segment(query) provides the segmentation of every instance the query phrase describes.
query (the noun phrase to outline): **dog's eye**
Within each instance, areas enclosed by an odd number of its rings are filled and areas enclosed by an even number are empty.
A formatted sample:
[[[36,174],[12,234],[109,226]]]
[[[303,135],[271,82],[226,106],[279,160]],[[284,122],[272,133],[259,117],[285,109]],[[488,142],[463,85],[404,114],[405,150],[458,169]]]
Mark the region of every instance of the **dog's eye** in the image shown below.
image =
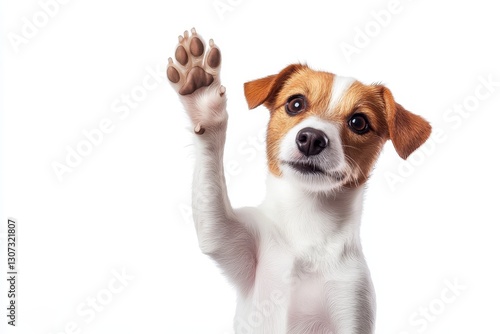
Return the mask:
[[[286,111],[289,115],[293,116],[298,114],[304,110],[305,110],[306,106],[306,104],[305,97],[301,95],[294,95],[289,98],[285,106]]]
[[[369,131],[370,127],[367,119],[365,115],[358,113],[357,113],[352,116],[351,117],[348,122],[349,127],[356,133],[361,135]]]

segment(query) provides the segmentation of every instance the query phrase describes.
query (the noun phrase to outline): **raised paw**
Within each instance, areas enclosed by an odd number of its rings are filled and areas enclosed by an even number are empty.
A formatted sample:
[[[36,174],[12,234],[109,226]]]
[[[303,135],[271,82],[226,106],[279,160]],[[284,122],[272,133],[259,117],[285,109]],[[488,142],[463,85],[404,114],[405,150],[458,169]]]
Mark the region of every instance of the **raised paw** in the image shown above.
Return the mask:
[[[220,87],[219,73],[221,62],[221,54],[219,49],[214,43],[211,38],[208,49],[206,49],[204,41],[193,27],[190,36],[187,30],[183,36],[179,36],[179,43],[175,52],[175,59],[177,63],[174,63],[173,59],[169,58],[168,62],[167,75],[168,79],[180,95],[185,96],[193,93],[201,88],[211,86],[214,82]]]
[[[194,132],[199,135],[203,134],[207,130],[220,131],[225,128],[227,121],[225,87],[220,84],[221,52],[211,39],[207,48],[201,36],[197,34],[196,30],[193,28],[190,35],[186,30],[183,36],[179,36],[179,42],[175,51],[175,61],[171,58],[168,59],[167,77],[170,82],[178,94],[194,126]]]

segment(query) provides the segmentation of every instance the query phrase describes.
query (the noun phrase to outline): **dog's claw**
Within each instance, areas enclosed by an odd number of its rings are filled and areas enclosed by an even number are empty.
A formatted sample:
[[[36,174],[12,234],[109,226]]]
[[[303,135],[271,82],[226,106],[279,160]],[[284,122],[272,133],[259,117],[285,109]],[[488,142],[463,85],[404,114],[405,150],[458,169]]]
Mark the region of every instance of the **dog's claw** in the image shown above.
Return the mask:
[[[195,134],[200,135],[202,135],[205,131],[205,130],[201,125],[201,123],[199,123],[195,126],[194,130]]]
[[[222,86],[221,84],[219,91],[220,96],[223,96],[225,94],[226,90],[225,86]]]

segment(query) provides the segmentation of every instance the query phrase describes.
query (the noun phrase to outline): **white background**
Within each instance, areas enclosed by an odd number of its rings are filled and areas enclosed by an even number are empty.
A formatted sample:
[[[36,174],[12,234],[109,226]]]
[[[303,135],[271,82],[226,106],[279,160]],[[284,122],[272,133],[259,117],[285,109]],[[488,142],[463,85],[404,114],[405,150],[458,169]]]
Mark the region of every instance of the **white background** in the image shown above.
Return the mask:
[[[383,27],[375,21],[374,14],[390,7],[390,0],[321,2],[220,0],[228,6],[222,14],[215,9],[213,1],[120,1],[72,0],[59,5],[45,23],[41,5],[49,0],[2,1],[1,16],[1,191],[2,261],[0,333],[230,333],[236,295],[212,262],[200,253],[189,213],[193,156],[190,125],[176,95],[166,82],[164,72],[168,56],[173,55],[178,35],[193,26],[207,38],[213,37],[223,52],[222,80],[228,90],[230,119],[225,159],[231,164],[228,187],[234,206],[257,205],[263,196],[266,168],[260,135],[269,115],[263,107],[249,112],[243,95],[242,83],[274,73],[292,62],[307,62],[311,67],[358,78],[365,83],[381,81],[391,89],[399,103],[428,119],[441,134],[404,166],[388,142],[366,191],[361,237],[378,296],[377,333],[395,334],[434,333],[492,333],[497,331],[500,298],[498,193],[500,164],[498,159],[500,90],[499,16],[491,1],[402,1]],[[18,219],[18,327],[6,329],[5,228],[7,216]],[[113,126],[76,167],[59,179],[53,169],[54,162],[64,164],[69,150],[87,141],[83,132],[95,129],[107,118]],[[348,59],[341,50],[342,43],[354,44],[360,30],[369,29],[371,37]],[[105,304],[93,319],[76,311],[79,307],[90,312],[87,304],[93,297]],[[16,47],[12,39],[26,33],[26,20],[41,26]],[[122,99],[133,94],[140,99],[126,116]],[[454,294],[449,291],[445,303],[440,296],[449,281],[462,287]],[[123,286],[114,281],[114,273],[123,271],[133,277]],[[479,78],[489,78],[498,85],[487,90]],[[455,107],[465,109],[464,117],[448,109]],[[418,314],[430,307],[429,320]],[[158,72],[160,83],[150,76],[150,71]],[[477,89],[488,97],[474,98]],[[149,89],[141,88],[145,79]]]

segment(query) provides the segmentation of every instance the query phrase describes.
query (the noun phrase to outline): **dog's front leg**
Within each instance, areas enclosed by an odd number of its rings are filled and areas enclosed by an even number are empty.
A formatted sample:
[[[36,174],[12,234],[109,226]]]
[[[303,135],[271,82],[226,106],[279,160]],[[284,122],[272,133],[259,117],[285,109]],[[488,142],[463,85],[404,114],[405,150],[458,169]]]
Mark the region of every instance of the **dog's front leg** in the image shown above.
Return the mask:
[[[335,324],[336,334],[373,334],[376,309],[375,296],[372,283],[369,272],[364,259],[360,258],[358,259],[354,258],[347,262],[348,266],[337,269],[345,275],[335,280],[329,281],[326,285],[327,290],[331,299],[330,304],[330,309],[333,314],[331,321]]]
[[[223,153],[227,124],[226,98],[225,89],[220,83],[220,72],[221,56],[220,52],[211,39],[207,50],[201,37],[193,28],[191,36],[186,32],[179,39],[179,44],[175,52],[176,63],[170,58],[167,70],[167,77],[177,92],[193,124],[196,159],[194,173],[192,204],[194,220],[201,250],[218,262],[226,275],[243,291],[250,289],[255,276],[256,258],[256,235],[242,222],[236,216],[228,198],[223,169]]]

